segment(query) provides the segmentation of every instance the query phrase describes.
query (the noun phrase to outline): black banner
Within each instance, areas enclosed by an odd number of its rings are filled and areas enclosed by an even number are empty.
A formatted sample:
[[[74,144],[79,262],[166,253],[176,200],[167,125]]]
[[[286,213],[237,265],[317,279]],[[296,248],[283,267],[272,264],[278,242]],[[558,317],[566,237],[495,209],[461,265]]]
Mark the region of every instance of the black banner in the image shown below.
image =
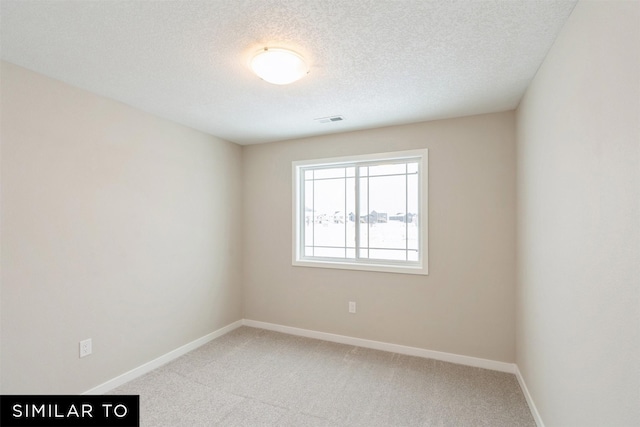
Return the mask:
[[[110,396],[80,395],[1,395],[0,400],[0,426],[5,427],[94,427],[139,427],[139,395],[114,395]]]

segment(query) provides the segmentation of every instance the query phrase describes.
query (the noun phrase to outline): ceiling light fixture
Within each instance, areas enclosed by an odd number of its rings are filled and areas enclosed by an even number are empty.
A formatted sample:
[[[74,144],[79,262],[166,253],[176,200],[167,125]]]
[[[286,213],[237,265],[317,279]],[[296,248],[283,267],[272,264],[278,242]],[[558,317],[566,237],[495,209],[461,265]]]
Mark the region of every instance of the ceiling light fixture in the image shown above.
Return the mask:
[[[298,54],[290,50],[278,48],[268,48],[266,47],[254,55],[250,62],[250,66],[254,73],[264,80],[272,84],[285,85],[296,81],[308,74],[309,70],[303,58]]]

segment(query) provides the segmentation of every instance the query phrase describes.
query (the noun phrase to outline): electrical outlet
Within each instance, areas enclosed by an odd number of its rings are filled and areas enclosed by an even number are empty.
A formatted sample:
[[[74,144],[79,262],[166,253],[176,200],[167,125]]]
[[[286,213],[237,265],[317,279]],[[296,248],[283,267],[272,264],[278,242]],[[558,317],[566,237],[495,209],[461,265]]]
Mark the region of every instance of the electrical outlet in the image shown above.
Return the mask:
[[[81,358],[90,355],[92,352],[92,341],[90,338],[79,342],[79,357]]]
[[[349,313],[356,313],[356,302],[352,301],[350,301],[349,304]]]

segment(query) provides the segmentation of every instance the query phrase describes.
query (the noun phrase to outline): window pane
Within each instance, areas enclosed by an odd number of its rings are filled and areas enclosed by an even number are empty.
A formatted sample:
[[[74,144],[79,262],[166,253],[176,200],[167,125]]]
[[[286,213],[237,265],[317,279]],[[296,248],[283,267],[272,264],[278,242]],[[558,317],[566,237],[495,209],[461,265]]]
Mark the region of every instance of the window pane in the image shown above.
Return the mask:
[[[416,251],[410,251],[412,250],[408,251],[408,261],[419,261],[418,252]]]
[[[346,178],[346,206],[345,211],[346,247],[355,248],[355,230],[356,226],[355,215],[355,178]],[[351,252],[347,251],[347,258],[355,258],[355,250]]]
[[[390,250],[370,249],[370,259],[393,260],[402,261],[406,260],[406,250]]]
[[[402,224],[393,221],[389,221],[390,213],[403,212],[406,208],[406,175],[394,176],[381,176],[369,178],[369,213],[368,217],[369,233],[369,248],[391,248],[406,249],[406,227]]]
[[[329,246],[344,247],[345,241],[344,213],[345,207],[345,184],[344,179],[330,179],[326,180],[314,180],[314,212],[315,216],[314,233],[314,246]]]
[[[408,197],[408,203],[407,203],[410,221],[407,222],[407,228],[408,248],[418,250],[419,248],[419,226],[418,222],[419,206],[418,177],[417,175],[408,175],[408,189],[407,193]]]
[[[304,186],[304,240],[303,244],[307,246],[312,246],[314,241],[313,237],[314,225],[314,203],[313,199],[314,191],[314,181],[305,181]]]
[[[333,248],[315,247],[315,256],[318,257],[344,258],[345,258],[345,252],[344,248]]]
[[[417,250],[419,249],[419,229],[418,225],[414,222],[407,223],[407,235],[408,233],[407,247],[408,249]],[[415,220],[418,217],[414,217]]]
[[[368,178],[359,178],[359,216],[357,225],[359,232],[359,246],[363,248],[368,248],[369,244],[368,242],[369,238],[368,233],[369,230],[368,225],[368,211],[369,207],[368,198]],[[361,252],[360,256],[363,256]]]
[[[407,164],[407,172],[410,173],[417,173],[418,171],[418,162],[412,162]]]
[[[345,178],[345,168],[341,167],[340,168],[336,168],[314,169],[314,179],[338,178]]]
[[[304,179],[307,180],[313,179],[313,170],[304,170]]]
[[[372,176],[379,175],[402,174],[406,173],[406,163],[401,163],[399,164],[394,164],[378,165],[369,167],[369,175]]]
[[[405,175],[399,176],[375,177],[369,178],[369,210],[375,210],[379,212],[387,213],[387,220],[389,220],[389,215],[399,212],[404,212],[406,209],[406,184]]]

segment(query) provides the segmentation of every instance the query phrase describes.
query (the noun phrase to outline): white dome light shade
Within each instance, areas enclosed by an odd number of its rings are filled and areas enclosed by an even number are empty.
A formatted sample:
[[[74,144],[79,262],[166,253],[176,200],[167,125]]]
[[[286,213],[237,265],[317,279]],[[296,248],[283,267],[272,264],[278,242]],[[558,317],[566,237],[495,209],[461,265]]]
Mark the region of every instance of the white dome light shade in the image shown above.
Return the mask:
[[[250,64],[251,68],[259,77],[268,82],[273,84],[284,85],[297,81],[308,73],[308,68],[302,57],[293,51],[277,48],[264,48],[253,57]]]

